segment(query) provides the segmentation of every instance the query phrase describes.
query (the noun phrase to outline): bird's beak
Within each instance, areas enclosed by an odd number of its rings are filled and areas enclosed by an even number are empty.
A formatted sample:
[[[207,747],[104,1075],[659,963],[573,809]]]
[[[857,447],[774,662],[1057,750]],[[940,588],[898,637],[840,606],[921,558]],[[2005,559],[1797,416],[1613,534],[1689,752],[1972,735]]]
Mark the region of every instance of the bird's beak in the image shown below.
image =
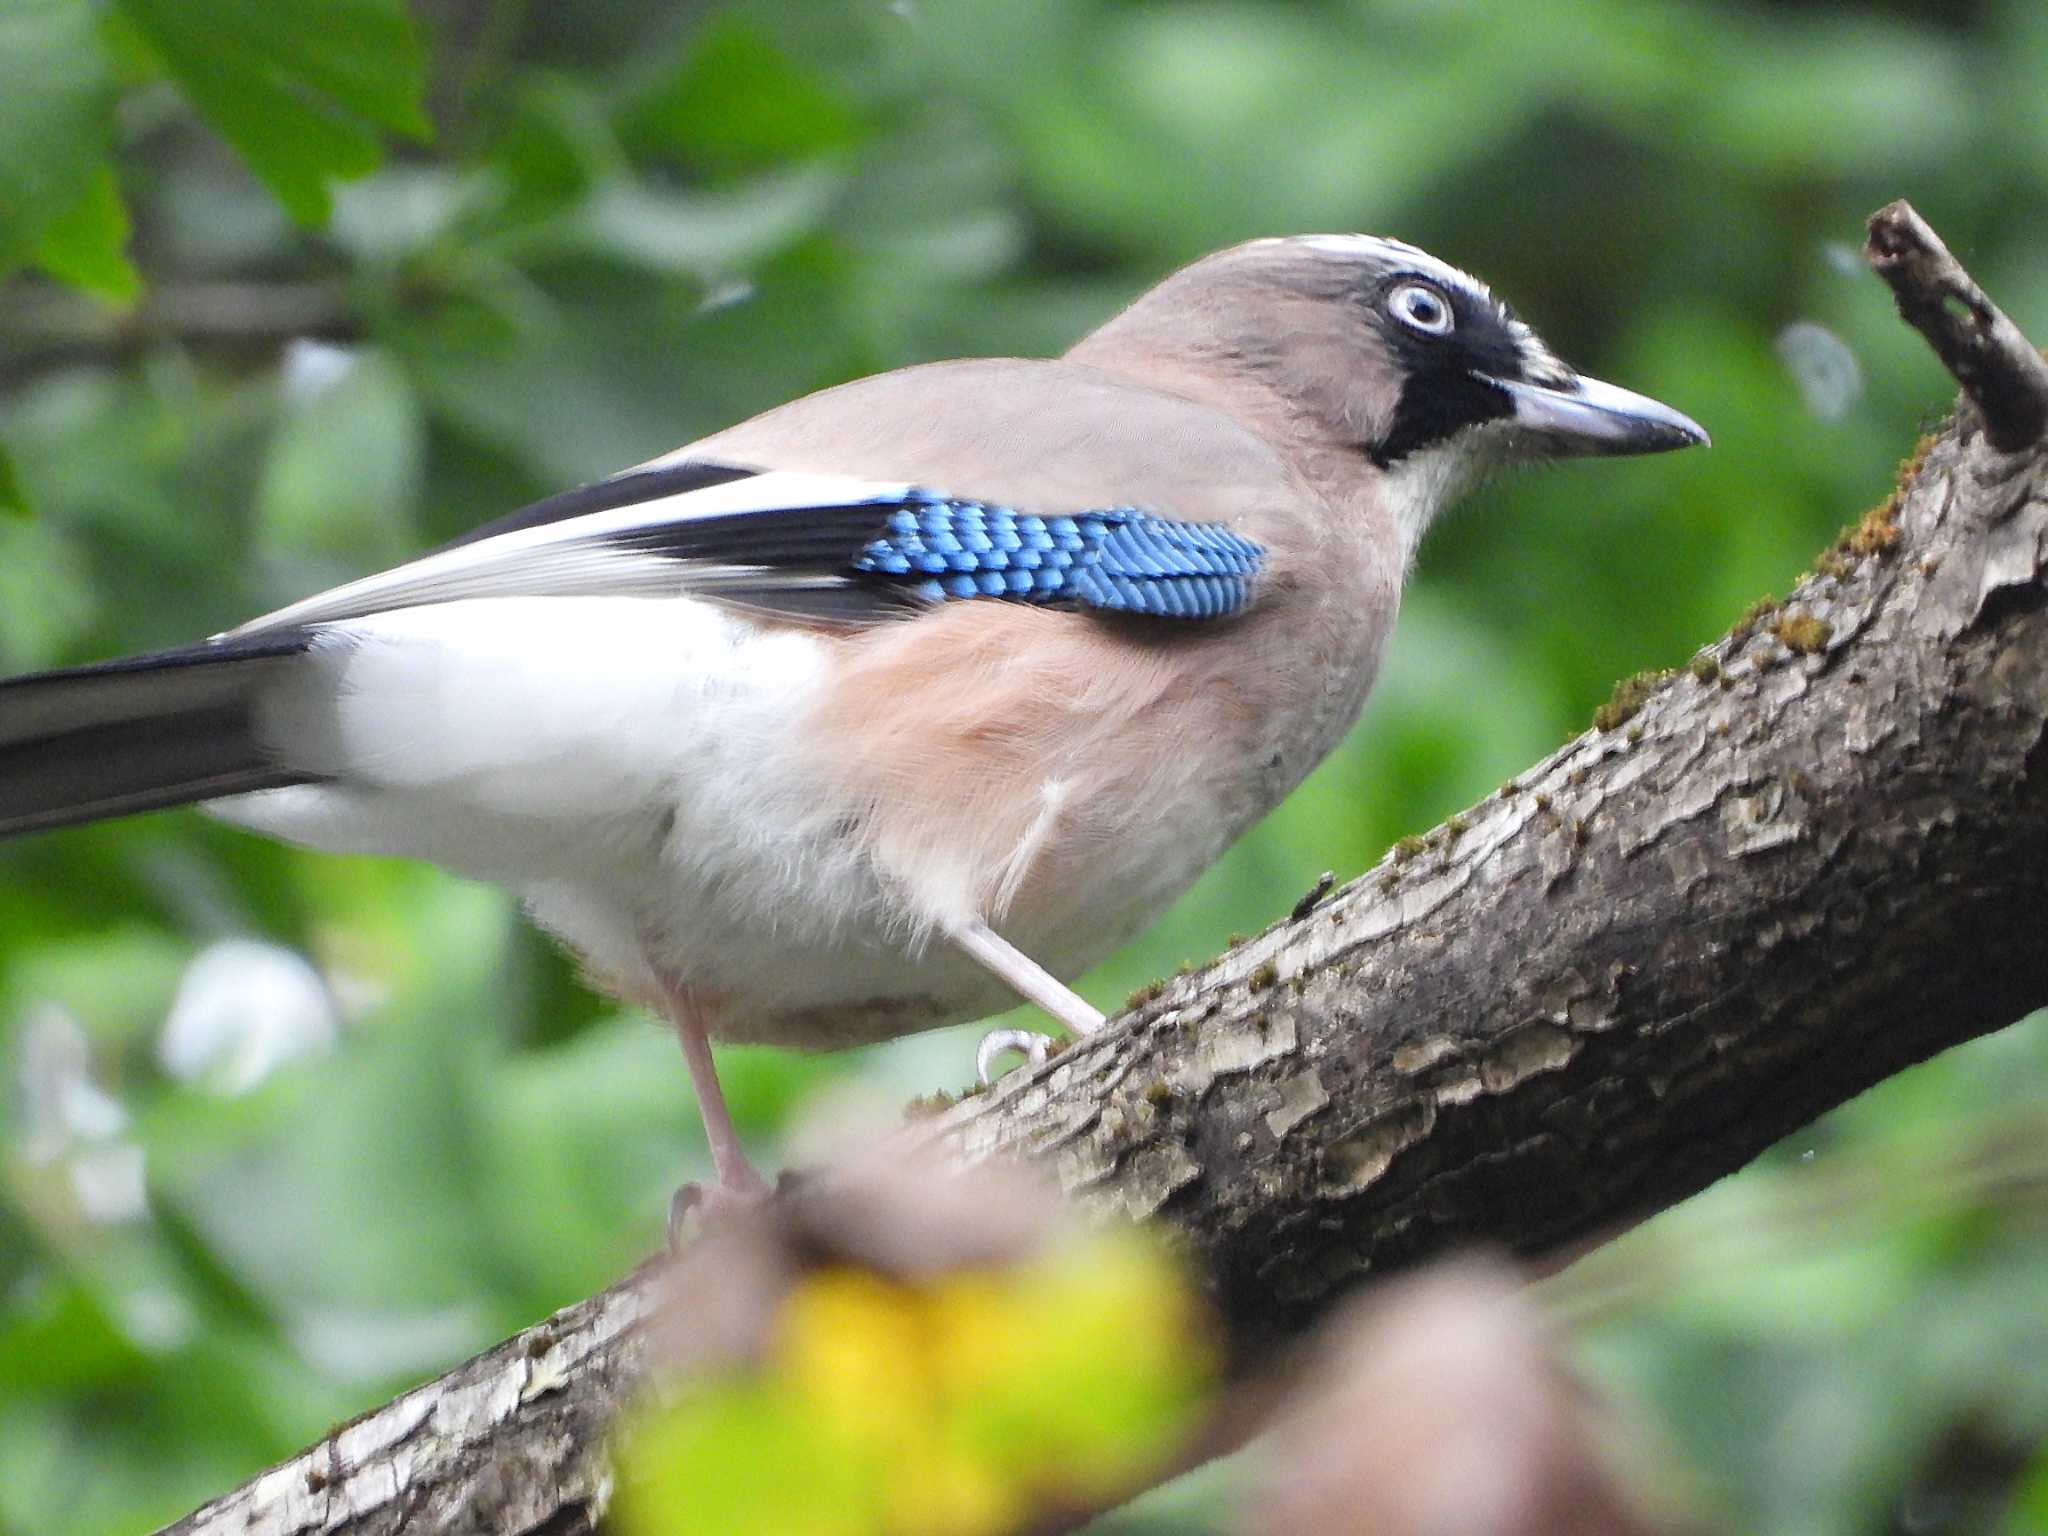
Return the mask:
[[[1711,442],[1707,432],[1687,416],[1655,400],[1595,379],[1574,375],[1568,384],[1548,385],[1481,374],[1482,381],[1505,392],[1513,405],[1509,421],[1516,437],[1528,439],[1533,456],[1625,455],[1663,451]]]

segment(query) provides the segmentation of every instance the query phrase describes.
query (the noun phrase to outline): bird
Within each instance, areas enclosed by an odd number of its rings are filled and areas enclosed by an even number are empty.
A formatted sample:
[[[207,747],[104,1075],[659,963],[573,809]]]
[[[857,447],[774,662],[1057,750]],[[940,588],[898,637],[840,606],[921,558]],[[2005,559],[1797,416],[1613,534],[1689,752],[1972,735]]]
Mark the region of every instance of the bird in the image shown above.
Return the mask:
[[[518,510],[418,559],[311,596],[193,645],[0,680],[0,837],[193,803],[238,826],[320,849],[417,857],[512,889],[599,988],[663,1015],[681,1043],[716,1171],[705,1209],[766,1194],[722,1100],[712,1040],[823,1050],[878,1041],[1031,1003],[1077,1035],[1105,1021],[1067,982],[1141,930],[1327,754],[1356,721],[1383,658],[1422,535],[1463,489],[1496,469],[1571,456],[1639,454],[1707,443],[1707,432],[1671,406],[1573,371],[1481,280],[1396,238],[1340,233],[1252,239],[1177,269],[1056,358],[970,358],[909,366],[825,388],[604,479]],[[992,1033],[979,1060],[1013,1046],[1042,1055],[1043,1035]]]

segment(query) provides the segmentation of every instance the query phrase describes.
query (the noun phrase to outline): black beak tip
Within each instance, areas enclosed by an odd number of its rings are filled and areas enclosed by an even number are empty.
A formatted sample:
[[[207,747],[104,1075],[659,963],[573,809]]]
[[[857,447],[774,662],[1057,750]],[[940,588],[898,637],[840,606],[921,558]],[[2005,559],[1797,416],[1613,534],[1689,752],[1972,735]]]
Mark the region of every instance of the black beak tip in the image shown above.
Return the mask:
[[[1711,435],[1696,422],[1686,418],[1682,425],[1674,424],[1668,434],[1668,440],[1660,444],[1661,449],[1673,450],[1696,446],[1712,447]]]

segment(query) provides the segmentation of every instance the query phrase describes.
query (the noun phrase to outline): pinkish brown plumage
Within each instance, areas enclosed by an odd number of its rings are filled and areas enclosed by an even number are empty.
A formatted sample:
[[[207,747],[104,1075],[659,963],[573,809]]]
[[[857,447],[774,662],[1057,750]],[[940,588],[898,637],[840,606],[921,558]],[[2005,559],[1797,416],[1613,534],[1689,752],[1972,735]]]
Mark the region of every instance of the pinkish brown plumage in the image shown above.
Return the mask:
[[[1148,922],[1317,763],[1356,718],[1382,657],[1415,548],[1432,517],[1475,473],[1519,459],[1679,447],[1705,435],[1667,407],[1573,374],[1475,280],[1404,244],[1356,235],[1252,241],[1177,272],[1059,359],[935,363],[850,383],[783,406],[604,483],[554,498],[433,556],[313,597],[194,649],[0,684],[0,834],[213,797],[231,820],[319,846],[409,854],[510,884],[606,985],[665,1010],[682,1038],[724,1189],[758,1189],[719,1098],[709,1038],[820,1048],[878,1039],[1032,1000],[1077,1030],[1100,1019],[1062,984]]]

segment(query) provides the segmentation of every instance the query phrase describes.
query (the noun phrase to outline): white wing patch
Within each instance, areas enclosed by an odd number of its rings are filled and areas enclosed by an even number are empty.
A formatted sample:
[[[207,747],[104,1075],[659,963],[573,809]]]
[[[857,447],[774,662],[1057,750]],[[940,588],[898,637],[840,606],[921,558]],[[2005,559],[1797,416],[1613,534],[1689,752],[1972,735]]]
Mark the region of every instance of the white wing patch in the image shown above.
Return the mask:
[[[761,583],[761,567],[682,560],[611,544],[619,536],[705,518],[796,508],[878,504],[903,499],[909,486],[825,475],[768,472],[712,486],[508,532],[446,550],[298,601],[227,632],[233,637],[474,598],[577,595],[642,596],[716,595],[721,587]],[[789,574],[776,578],[783,587],[843,585],[844,577]]]

